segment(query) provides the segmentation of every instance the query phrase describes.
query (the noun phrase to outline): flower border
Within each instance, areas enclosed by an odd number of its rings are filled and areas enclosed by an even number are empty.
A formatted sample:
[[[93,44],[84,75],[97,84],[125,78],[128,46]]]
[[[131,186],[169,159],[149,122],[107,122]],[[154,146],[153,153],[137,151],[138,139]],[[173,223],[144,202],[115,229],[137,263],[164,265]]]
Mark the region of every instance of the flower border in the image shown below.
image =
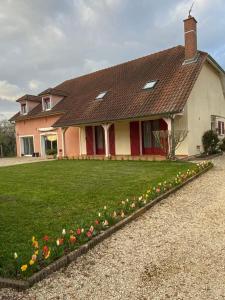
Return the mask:
[[[33,249],[31,259],[25,263],[21,262],[18,254],[14,253],[15,270],[17,275],[27,280],[20,280],[0,278],[0,287],[11,287],[19,289],[25,289],[31,286],[35,283],[43,279],[53,272],[61,268],[66,266],[100,242],[142,214],[158,202],[176,191],[186,184],[213,167],[213,163],[204,161],[194,166],[193,169],[189,169],[185,172],[179,172],[173,180],[169,181],[159,182],[157,185],[150,188],[144,194],[137,198],[127,199],[121,202],[121,206],[115,211],[109,211],[106,206],[98,214],[97,218],[92,225],[80,227],[75,230],[67,230],[63,229],[61,235],[55,240],[45,235],[39,242],[35,237],[32,237],[32,247]]]

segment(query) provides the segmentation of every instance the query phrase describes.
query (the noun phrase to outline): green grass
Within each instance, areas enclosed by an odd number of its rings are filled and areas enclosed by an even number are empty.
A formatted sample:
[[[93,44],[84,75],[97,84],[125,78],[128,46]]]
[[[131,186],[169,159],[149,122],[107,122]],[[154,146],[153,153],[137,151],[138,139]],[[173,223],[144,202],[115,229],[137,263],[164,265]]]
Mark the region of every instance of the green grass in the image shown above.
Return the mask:
[[[62,228],[73,229],[77,224],[88,223],[94,220],[99,210],[105,205],[111,209],[116,208],[119,202],[129,197],[141,195],[149,187],[157,183],[162,180],[167,180],[175,176],[177,172],[187,170],[191,164],[184,162],[155,162],[133,161],[68,161],[54,161],[5,167],[0,168],[0,275],[8,276],[10,267],[10,261],[12,261],[13,253],[16,252],[25,259],[28,259],[27,249],[30,249],[31,239],[33,235],[40,238],[46,234],[55,237],[61,234]]]

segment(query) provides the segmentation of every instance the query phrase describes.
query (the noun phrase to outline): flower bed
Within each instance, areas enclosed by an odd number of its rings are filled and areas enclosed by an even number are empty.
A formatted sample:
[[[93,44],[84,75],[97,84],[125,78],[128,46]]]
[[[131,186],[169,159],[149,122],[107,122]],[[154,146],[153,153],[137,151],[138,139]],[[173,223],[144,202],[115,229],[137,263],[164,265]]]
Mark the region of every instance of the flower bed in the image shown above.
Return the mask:
[[[45,235],[43,238],[38,240],[33,236],[31,240],[31,247],[26,251],[31,258],[24,262],[20,257],[20,253],[14,252],[14,266],[15,266],[12,277],[19,279],[23,279],[29,277],[33,274],[46,267],[54,261],[76,249],[80,248],[81,245],[85,244],[93,238],[133,213],[137,210],[155,199],[159,196],[182,184],[190,178],[196,175],[208,167],[212,166],[212,162],[202,162],[195,165],[190,169],[183,173],[179,172],[176,177],[169,181],[159,182],[157,185],[149,187],[146,192],[138,197],[134,197],[131,199],[127,199],[122,201],[116,210],[112,211],[105,206],[97,215],[95,220],[90,224],[82,224],[76,228],[66,229],[62,229],[62,231],[57,238]]]

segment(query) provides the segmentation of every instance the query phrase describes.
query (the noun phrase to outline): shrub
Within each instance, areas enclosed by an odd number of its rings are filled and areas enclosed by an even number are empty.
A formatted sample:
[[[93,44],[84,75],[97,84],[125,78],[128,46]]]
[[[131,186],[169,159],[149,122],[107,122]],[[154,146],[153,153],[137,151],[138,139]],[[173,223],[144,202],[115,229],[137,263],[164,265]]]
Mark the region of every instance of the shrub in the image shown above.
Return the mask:
[[[46,152],[47,155],[56,155],[57,153],[57,149],[47,149]]]
[[[220,149],[225,152],[225,138],[223,138],[220,142]]]
[[[202,141],[204,149],[204,152],[207,154],[214,154],[220,152],[219,145],[219,139],[217,133],[211,130],[210,130],[208,131],[207,131],[203,134]]]

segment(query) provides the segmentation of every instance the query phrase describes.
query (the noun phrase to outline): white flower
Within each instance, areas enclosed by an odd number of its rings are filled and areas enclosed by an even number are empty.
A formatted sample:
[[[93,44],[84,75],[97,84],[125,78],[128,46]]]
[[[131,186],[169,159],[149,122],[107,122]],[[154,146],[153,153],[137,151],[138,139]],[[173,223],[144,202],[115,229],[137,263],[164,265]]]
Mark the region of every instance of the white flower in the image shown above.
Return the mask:
[[[122,210],[121,214],[122,219],[125,215],[123,211]]]
[[[138,198],[140,202],[142,200],[142,196],[141,196]]]
[[[103,226],[108,226],[108,221],[106,219],[103,223]]]
[[[84,228],[82,228],[81,230],[82,234],[84,232]]]
[[[14,255],[14,259],[17,259],[18,257],[17,253],[15,251]]]
[[[125,201],[122,201],[122,204],[125,205]]]
[[[60,242],[58,238],[56,241],[57,246],[61,245],[60,244]]]
[[[117,215],[116,211],[113,212],[113,217],[115,218]]]
[[[131,206],[131,208],[135,208],[135,203],[132,203]]]
[[[101,213],[99,211],[98,216],[101,217]]]
[[[126,199],[126,202],[129,202],[129,199]]]
[[[104,206],[104,210],[108,209],[106,208],[108,207]]]
[[[66,234],[66,230],[64,228],[62,231],[62,235],[65,235]]]
[[[92,225],[89,230],[91,232],[95,231],[94,230],[94,227]]]

